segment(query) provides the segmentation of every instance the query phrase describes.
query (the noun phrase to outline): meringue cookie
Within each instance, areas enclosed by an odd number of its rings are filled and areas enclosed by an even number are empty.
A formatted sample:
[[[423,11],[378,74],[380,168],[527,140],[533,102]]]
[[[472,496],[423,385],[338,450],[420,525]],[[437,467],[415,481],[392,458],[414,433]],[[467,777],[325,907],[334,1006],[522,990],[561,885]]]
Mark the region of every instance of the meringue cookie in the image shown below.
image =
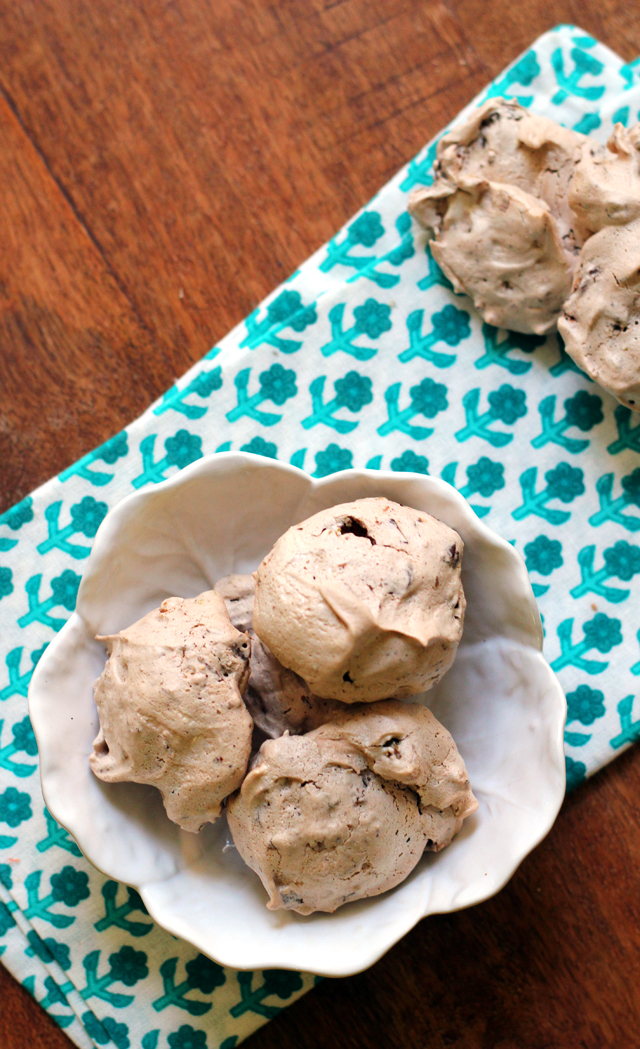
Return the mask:
[[[438,239],[430,244],[432,255],[456,290],[469,295],[486,322],[497,327],[543,335],[554,329],[564,301],[571,289],[572,273],[554,220],[547,204],[514,185],[465,179],[447,199],[447,209],[439,226]]]
[[[244,699],[256,727],[267,737],[275,738],[287,731],[293,734],[305,733],[331,719],[332,715],[343,708],[343,703],[315,696],[299,676],[281,664],[253,630],[253,615],[255,588],[253,575],[235,575],[225,577],[216,583],[214,589],[224,599],[228,614],[234,626],[252,637],[250,676]]]
[[[257,570],[254,615],[254,631],[282,664],[299,675],[316,695],[349,703],[412,696],[433,686],[452,664],[462,632],[466,604],[461,582],[462,539],[455,531],[429,515],[382,498],[368,498],[326,509],[290,529],[280,538]]]
[[[632,411],[640,411],[640,218],[629,224],[606,226],[588,240],[581,252],[581,263],[558,324],[567,352],[580,368]]]
[[[411,192],[407,209],[429,234],[432,253],[457,290],[470,294],[486,322],[526,333],[544,334],[553,329],[577,264],[579,251],[587,235],[568,203],[568,190],[585,136],[530,113],[516,102],[490,98],[463,122],[444,135],[438,144],[434,184]],[[480,207],[484,213],[476,218],[472,211]],[[465,221],[474,228],[471,233],[464,227]],[[518,216],[524,219],[520,229]]]
[[[581,147],[579,160],[569,189],[568,202],[585,227],[593,234],[608,225],[624,225],[640,217],[640,123],[629,130],[617,123],[605,148],[589,138]]]
[[[95,775],[107,782],[130,781],[154,785],[160,790],[168,817],[185,830],[196,832],[219,817],[223,800],[240,786],[249,760],[253,723],[241,697],[249,678],[250,638],[231,625],[222,597],[210,590],[193,599],[169,598],[162,605],[116,635],[97,638],[105,642],[110,657],[93,690],[101,727],[89,760]]]
[[[391,701],[356,707],[305,736],[284,736],[264,744],[239,793],[228,801],[227,814],[234,841],[243,859],[259,875],[269,895],[269,909],[291,909],[298,913],[333,912],[344,903],[384,892],[406,879],[425,850],[438,851],[449,844],[467,816],[477,809],[464,764],[450,735],[424,706]]]

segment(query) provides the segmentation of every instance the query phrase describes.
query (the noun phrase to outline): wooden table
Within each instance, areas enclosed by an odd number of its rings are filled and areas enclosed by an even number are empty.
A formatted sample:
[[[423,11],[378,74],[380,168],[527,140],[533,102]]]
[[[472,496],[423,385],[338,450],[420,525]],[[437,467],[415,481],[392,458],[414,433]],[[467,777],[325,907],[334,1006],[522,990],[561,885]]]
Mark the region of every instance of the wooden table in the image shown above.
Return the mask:
[[[0,6],[0,305],[0,511],[126,425],[318,247],[448,120],[540,33],[559,21],[578,23],[629,60],[640,54],[640,14],[617,0],[442,0],[5,0]],[[372,969],[358,977],[324,983],[251,1038],[251,1049],[458,1047],[462,1049],[597,1049],[640,1045],[640,899],[639,894],[640,752],[629,752],[568,800],[551,834],[498,897],[472,910],[423,922]],[[5,1049],[70,1049],[66,1037],[0,966],[0,1046]]]

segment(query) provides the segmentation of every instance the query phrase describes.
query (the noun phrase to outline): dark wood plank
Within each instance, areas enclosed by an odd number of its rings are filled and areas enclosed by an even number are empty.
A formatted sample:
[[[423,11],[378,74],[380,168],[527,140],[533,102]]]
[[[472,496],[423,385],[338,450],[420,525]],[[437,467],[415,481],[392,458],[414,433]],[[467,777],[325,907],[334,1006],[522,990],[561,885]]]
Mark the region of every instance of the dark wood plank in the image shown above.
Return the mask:
[[[544,30],[560,21],[577,23],[629,59],[640,53],[640,14],[617,0],[531,0],[526,4],[479,0],[134,0],[21,0],[21,4],[0,3],[0,253],[5,262],[0,289],[0,508],[11,503],[127,423],[328,237],[487,82]],[[369,972],[345,981],[327,981],[251,1038],[250,1048],[453,1046],[463,1049],[570,1049],[635,1044],[640,1017],[637,981],[640,934],[637,893],[640,754],[625,755],[568,801],[552,833],[499,896],[477,909],[425,921]],[[62,1049],[69,1040],[0,968],[0,1044],[3,1049]]]

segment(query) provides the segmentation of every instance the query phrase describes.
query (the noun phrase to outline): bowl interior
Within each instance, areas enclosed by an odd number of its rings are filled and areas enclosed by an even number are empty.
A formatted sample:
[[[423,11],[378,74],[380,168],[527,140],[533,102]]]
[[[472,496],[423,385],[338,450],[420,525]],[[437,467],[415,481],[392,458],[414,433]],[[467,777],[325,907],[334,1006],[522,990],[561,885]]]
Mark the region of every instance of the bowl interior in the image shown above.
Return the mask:
[[[422,476],[349,471],[316,483],[296,469],[256,457],[230,453],[200,461],[171,481],[127,499],[111,512],[99,531],[79,593],[77,610],[38,664],[30,693],[32,716],[40,747],[43,788],[50,811],[73,833],[89,860],[112,877],[138,887],[157,922],[224,963],[239,968],[295,968],[341,976],[369,965],[425,914],[467,906],[495,892],[552,824],[565,791],[562,739],[564,696],[541,654],[541,628],[525,568],[518,554],[477,519],[461,496],[446,483]],[[267,911],[264,889],[233,848],[225,819],[196,836],[181,831],[166,818],[157,790],[136,784],[103,784],[91,774],[87,759],[99,724],[91,687],[104,666],[105,652],[94,636],[119,631],[173,594],[193,597],[227,573],[252,571],[287,527],[326,506],[377,494],[433,514],[455,528],[464,539],[463,580],[468,603],[462,643],[452,669],[426,697],[427,704],[452,733],[465,759],[480,807],[448,850],[424,857],[409,879],[392,892],[345,906],[333,915],[309,915]]]

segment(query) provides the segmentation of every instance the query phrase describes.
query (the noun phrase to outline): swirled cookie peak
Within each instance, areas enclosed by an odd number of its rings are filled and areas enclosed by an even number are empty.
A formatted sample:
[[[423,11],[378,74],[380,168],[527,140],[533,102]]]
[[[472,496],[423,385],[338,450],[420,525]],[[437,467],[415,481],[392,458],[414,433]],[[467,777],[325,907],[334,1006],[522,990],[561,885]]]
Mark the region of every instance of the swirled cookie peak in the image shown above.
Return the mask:
[[[401,883],[417,864],[425,849],[437,852],[446,846],[477,807],[462,759],[450,734],[424,706],[393,701],[355,706],[335,720],[301,737],[284,736],[264,744],[240,791],[228,803],[228,817],[235,844],[246,863],[259,875],[269,895],[269,909],[290,909],[306,915],[316,911],[333,912],[344,903],[383,892]]]
[[[407,698],[433,686],[452,664],[463,629],[465,601],[461,580],[462,539],[453,529],[426,513],[380,498],[367,498],[325,509],[286,531],[257,569],[253,628],[280,662],[300,676],[316,695],[346,702],[369,702],[385,698]]]
[[[101,728],[89,760],[95,775],[108,782],[129,781],[154,785],[160,790],[168,817],[185,830],[196,831],[219,816],[223,800],[240,785],[249,759],[253,722],[241,698],[249,677],[250,638],[232,626],[221,598],[211,590],[193,599],[169,598],[159,607],[116,635],[97,639],[105,642],[110,656],[94,690]]]

